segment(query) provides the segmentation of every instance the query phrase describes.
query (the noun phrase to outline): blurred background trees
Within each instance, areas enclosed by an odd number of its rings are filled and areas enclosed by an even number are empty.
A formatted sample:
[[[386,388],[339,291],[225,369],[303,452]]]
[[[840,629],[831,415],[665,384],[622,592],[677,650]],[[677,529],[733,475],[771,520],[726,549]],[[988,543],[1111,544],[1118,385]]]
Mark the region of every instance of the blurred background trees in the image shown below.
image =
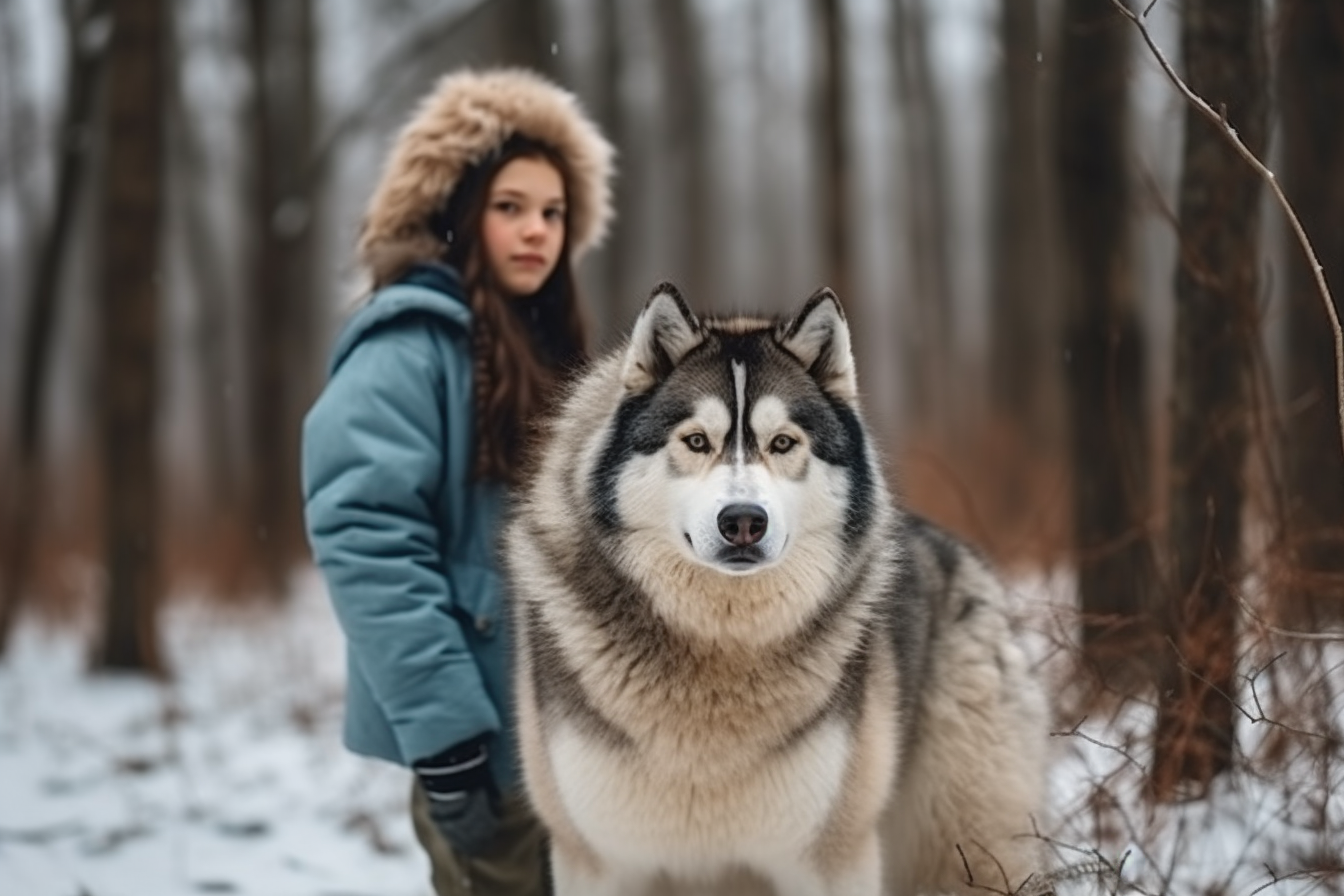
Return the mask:
[[[1203,785],[1232,764],[1235,708],[1228,696],[1236,693],[1237,623],[1244,576],[1243,529],[1255,359],[1259,353],[1260,208],[1264,183],[1213,124],[1193,107],[1187,107],[1178,208],[1180,251],[1175,269],[1176,312],[1171,410],[1169,520],[1164,554],[1169,563],[1167,593],[1161,595],[1163,632],[1172,649],[1163,651],[1153,785],[1158,796],[1172,797],[1183,780]],[[1243,144],[1260,158],[1267,148],[1267,58],[1260,0],[1187,0],[1182,7],[1182,46],[1188,85],[1235,127]]]
[[[111,668],[163,671],[154,621],[162,598],[160,509],[163,474],[157,437],[161,368],[158,350],[160,312],[164,285],[161,277],[164,215],[166,38],[170,21],[167,0],[110,0],[105,14],[110,20],[104,91],[103,165],[94,218],[99,238],[96,245],[94,302],[97,429],[93,440],[99,449],[105,604],[95,663]]]
[[[1335,373],[1334,343],[1317,302],[1313,272],[1305,264],[1289,264],[1283,272],[1286,299],[1283,308],[1288,353],[1283,360],[1288,546],[1292,576],[1283,585],[1297,615],[1310,617],[1327,608],[1337,612],[1344,601],[1344,454],[1340,448],[1338,407],[1331,388]],[[1333,294],[1337,315],[1344,282],[1344,120],[1321,110],[1344,108],[1344,6],[1312,0],[1285,0],[1273,36],[1279,73],[1275,98],[1281,122],[1283,185],[1311,239]]]
[[[1224,634],[1193,636],[1216,653],[1195,675],[1225,674],[1247,577],[1271,584],[1269,610],[1307,618],[1344,607],[1344,482],[1330,332],[1310,270],[1253,176],[1186,107],[1111,0],[677,0],[644,5],[600,0],[278,0],[237,4],[213,0],[0,0],[0,650],[18,607],[76,615],[101,631],[100,662],[154,667],[153,613],[170,593],[284,600],[291,573],[306,562],[297,479],[298,422],[323,380],[326,347],[360,291],[350,249],[384,150],[416,101],[444,71],[469,64],[518,63],[540,68],[577,92],[620,149],[616,230],[580,272],[603,346],[621,338],[655,281],[670,277],[703,310],[787,312],[823,283],[838,288],[853,320],[866,408],[910,505],[966,535],[1011,569],[1066,570],[1077,580],[1081,642],[1096,665],[1154,668],[1207,620]],[[1227,24],[1261,3],[1157,2],[1145,20],[1176,65],[1282,177],[1336,290],[1344,277],[1344,9],[1329,0],[1271,0],[1259,20]]]
[[[1142,263],[1133,248],[1130,118],[1128,105],[1133,59],[1133,31],[1108,0],[1064,0],[1061,18],[1054,128],[1062,238],[1057,250],[1063,270],[1062,376],[1066,398],[1068,456],[1071,462],[1072,530],[1080,609],[1084,612],[1083,643],[1092,658],[1105,662],[1104,654],[1134,649],[1128,638],[1155,583],[1150,542],[1152,417],[1148,407],[1146,337],[1140,318],[1137,271]]]

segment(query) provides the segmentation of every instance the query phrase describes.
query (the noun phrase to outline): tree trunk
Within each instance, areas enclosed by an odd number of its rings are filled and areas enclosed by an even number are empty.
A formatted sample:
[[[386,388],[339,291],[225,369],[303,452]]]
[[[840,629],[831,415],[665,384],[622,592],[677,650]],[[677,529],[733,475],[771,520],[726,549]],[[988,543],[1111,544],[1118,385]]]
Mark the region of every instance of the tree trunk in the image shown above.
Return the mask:
[[[992,225],[994,274],[991,278],[990,391],[996,414],[1012,425],[1018,436],[1041,442],[1045,425],[1045,361],[1049,356],[1049,280],[1044,241],[1045,182],[1041,98],[1043,65],[1038,57],[1041,45],[1036,0],[1001,0],[1000,25],[1003,62],[996,109],[994,203]]]
[[[943,111],[935,89],[932,63],[928,55],[929,29],[923,0],[894,0],[890,36],[899,104],[906,228],[909,238],[911,317],[903,322],[898,340],[905,358],[906,413],[912,423],[938,423],[947,410],[954,324],[949,241],[950,182],[947,167],[948,153]]]
[[[630,15],[632,7],[614,0],[598,0],[596,15],[600,34],[597,66],[599,87],[596,114],[605,134],[618,148],[618,176],[613,181],[613,199],[616,223],[601,253],[602,266],[603,312],[596,323],[594,336],[602,342],[633,322],[653,283],[635,283],[638,266],[635,262],[638,250],[635,240],[635,226],[640,217],[647,156],[633,150],[637,137],[632,128],[630,110],[621,87],[628,82],[630,67],[626,56],[625,23],[623,16]]]
[[[14,433],[16,445],[0,523],[0,534],[4,539],[0,578],[0,656],[4,653],[27,581],[35,538],[41,516],[41,439],[47,366],[56,324],[63,266],[75,228],[78,201],[88,168],[90,142],[87,138],[93,127],[95,89],[106,52],[104,45],[90,45],[84,38],[88,22],[108,12],[106,2],[93,2],[81,10],[68,3],[65,9],[65,35],[69,52],[65,78],[65,105],[59,132],[60,159],[57,174],[54,209],[37,247],[38,261],[28,294],[28,308],[23,337]]]
[[[551,0],[505,0],[497,4],[498,27],[502,37],[501,62],[532,68],[554,79],[560,75],[556,52],[558,48],[558,39],[555,21],[556,11]]]
[[[791,152],[781,152],[781,144],[787,141],[795,145],[799,126],[792,107],[794,100],[791,90],[782,84],[781,69],[787,69],[789,61],[778,59],[777,31],[774,21],[781,7],[776,0],[754,0],[751,4],[750,47],[753,106],[753,133],[752,212],[756,228],[754,243],[750,249],[762,262],[760,276],[753,284],[760,291],[762,311],[782,311],[793,306],[804,280],[799,273],[804,268],[790,222],[801,217],[796,204],[803,191],[795,188],[800,179],[791,173],[798,168]]]
[[[251,123],[253,246],[248,319],[251,517],[263,591],[276,600],[286,594],[288,566],[303,545],[297,464],[299,415],[312,390],[309,381],[294,382],[293,337],[310,326],[313,311],[310,241],[313,199],[309,163],[312,152],[312,34],[310,0],[286,0],[280,3],[249,0],[249,54],[254,90]]]
[[[12,196],[22,220],[31,220],[33,211],[25,175],[30,169],[35,155],[36,105],[31,77],[33,49],[26,37],[26,4],[15,0],[0,0],[0,135],[0,189]],[[4,287],[13,291],[22,281],[13,266],[5,272]],[[22,234],[16,254],[23,258],[25,238],[31,234]]]
[[[705,88],[705,63],[694,4],[688,0],[667,0],[654,5],[663,66],[663,94],[666,104],[667,135],[663,149],[670,157],[670,167],[674,181],[673,195],[681,206],[673,213],[678,225],[679,263],[675,265],[673,278],[692,303],[712,303],[726,298],[714,294],[712,284],[723,282],[717,278],[713,255],[716,233],[711,195],[714,180],[709,155],[707,117],[708,92]]]
[[[1287,403],[1290,410],[1285,433],[1288,542],[1291,572],[1287,596],[1289,612],[1311,620],[1321,612],[1344,616],[1344,456],[1341,452],[1333,343],[1312,270],[1293,239],[1287,249],[1286,273]],[[1279,105],[1282,117],[1284,189],[1312,242],[1334,296],[1337,313],[1344,314],[1339,291],[1344,288],[1344,117],[1344,5],[1313,0],[1289,0],[1281,6],[1279,58]]]
[[[1259,332],[1256,308],[1260,181],[1217,129],[1192,108],[1187,111],[1179,206],[1181,249],[1177,270],[1169,544],[1171,570],[1166,621],[1168,637],[1175,650],[1163,662],[1151,786],[1156,799],[1181,796],[1186,784],[1202,788],[1231,763],[1234,743],[1234,707],[1228,696],[1235,691],[1237,596],[1241,574],[1241,524],[1254,347]],[[1261,156],[1266,142],[1266,67],[1259,0],[1187,0],[1182,9],[1183,49],[1189,87],[1225,114],[1249,150]]]
[[[106,153],[101,210],[101,408],[107,603],[105,628],[95,664],[105,668],[165,672],[156,633],[160,599],[157,460],[155,446],[158,383],[157,343],[165,115],[163,93],[167,10],[164,0],[112,0],[113,27],[108,62]]]
[[[236,525],[242,512],[232,439],[237,423],[231,411],[229,373],[226,353],[229,313],[239,297],[231,293],[225,271],[225,260],[219,249],[221,237],[210,224],[209,190],[199,186],[207,181],[209,161],[193,110],[186,95],[184,78],[172,78],[169,134],[170,174],[169,200],[181,221],[180,243],[175,248],[185,254],[188,294],[196,301],[196,318],[189,337],[200,389],[194,411],[203,434],[206,504],[214,517]],[[173,69],[179,71],[183,63],[181,47],[174,46]]]
[[[845,46],[846,19],[842,0],[813,0],[814,18],[821,30],[820,66],[816,110],[819,142],[819,184],[821,193],[819,235],[823,245],[823,277],[845,305],[852,329],[858,334],[863,334],[858,321],[860,306],[854,287],[851,226],[852,216],[850,170],[854,162],[849,153],[850,108],[851,96]],[[862,335],[854,341],[856,355],[861,353]]]
[[[1126,92],[1129,76],[1129,26],[1108,0],[1064,0],[1055,113],[1055,148],[1065,264],[1063,358],[1072,474],[1073,541],[1085,656],[1103,676],[1129,671],[1138,624],[1156,576],[1149,532],[1149,441],[1145,388],[1144,342],[1134,295],[1128,205]]]
[[[310,161],[315,154],[318,116],[317,63],[317,37],[314,0],[291,0],[281,7],[284,28],[281,53],[285,62],[279,95],[278,142],[283,148],[283,197],[276,223],[277,238],[282,242],[283,278],[288,297],[284,356],[285,407],[280,449],[289,471],[290,498],[286,500],[282,521],[287,533],[284,545],[286,563],[306,554],[306,539],[303,532],[298,464],[302,418],[320,391],[325,368],[316,343],[320,318],[316,279],[316,223],[325,180],[308,176]]]

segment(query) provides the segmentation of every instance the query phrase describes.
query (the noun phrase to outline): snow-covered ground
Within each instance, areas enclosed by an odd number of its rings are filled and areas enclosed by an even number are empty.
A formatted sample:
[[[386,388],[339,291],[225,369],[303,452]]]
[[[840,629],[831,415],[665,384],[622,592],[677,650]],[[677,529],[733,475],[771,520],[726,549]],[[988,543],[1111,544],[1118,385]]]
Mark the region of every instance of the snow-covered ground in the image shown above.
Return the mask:
[[[347,754],[340,745],[340,698],[344,675],[341,638],[317,579],[307,574],[293,603],[283,611],[239,610],[181,601],[166,618],[165,638],[177,680],[166,686],[137,677],[91,678],[85,672],[82,638],[29,623],[19,628],[11,655],[0,669],[0,894],[7,896],[182,896],[186,894],[238,894],[244,896],[413,896],[429,895],[428,865],[415,842],[406,808],[410,782],[404,770]]]
[[[134,677],[89,677],[84,670],[84,638],[27,619],[0,669],[0,896],[185,896],[190,893],[253,896],[427,896],[427,863],[414,842],[406,809],[409,780],[404,770],[347,755],[339,744],[342,642],[317,577],[301,574],[295,600],[282,610],[225,608],[179,599],[165,619],[165,639],[177,678],[165,685]],[[1322,733],[1331,718],[1339,729],[1344,649],[1329,644],[1307,665],[1282,656],[1238,698],[1254,717],[1259,697],[1269,717],[1293,723],[1293,731],[1244,718],[1239,736],[1249,756],[1242,771],[1218,783],[1212,799],[1154,813],[1140,799],[1151,709],[1138,702],[1085,718],[1063,713],[1051,743],[1054,810],[1040,825],[1066,863],[1123,862],[1122,881],[1088,878],[1059,888],[1070,893],[1294,894],[1339,893],[1344,878],[1325,869],[1344,865],[1344,750],[1296,729]],[[1329,719],[1275,717],[1275,706],[1308,706],[1331,706]],[[1039,607],[1060,596],[1057,582],[1023,585],[1024,596]],[[1277,655],[1260,651],[1246,656],[1248,674]],[[1274,751],[1260,749],[1271,735],[1281,739]]]
[[[1105,866],[1106,873],[1059,886],[1067,892],[1247,896],[1344,892],[1344,636],[1323,632],[1300,633],[1276,629],[1246,605],[1235,692],[1236,746],[1232,770],[1216,778],[1206,794],[1188,793],[1182,801],[1154,806],[1145,798],[1153,759],[1153,731],[1156,714],[1155,695],[1123,696],[1070,707],[1084,686],[1068,656],[1077,650],[1067,622],[1071,583],[1059,580],[1020,584],[1024,599],[1044,618],[1042,654],[1053,681],[1057,717],[1052,735],[1051,806],[1039,826],[1060,866]]]

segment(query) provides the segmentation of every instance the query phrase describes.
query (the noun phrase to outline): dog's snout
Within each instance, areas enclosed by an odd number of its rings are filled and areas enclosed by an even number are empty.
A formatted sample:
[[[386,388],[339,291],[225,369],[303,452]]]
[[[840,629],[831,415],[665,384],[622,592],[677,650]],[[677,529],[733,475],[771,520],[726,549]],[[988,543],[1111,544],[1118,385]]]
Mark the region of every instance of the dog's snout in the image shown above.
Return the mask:
[[[727,506],[718,514],[718,527],[723,538],[734,546],[743,547],[756,544],[764,537],[768,524],[768,517],[764,508],[755,504],[740,503]]]

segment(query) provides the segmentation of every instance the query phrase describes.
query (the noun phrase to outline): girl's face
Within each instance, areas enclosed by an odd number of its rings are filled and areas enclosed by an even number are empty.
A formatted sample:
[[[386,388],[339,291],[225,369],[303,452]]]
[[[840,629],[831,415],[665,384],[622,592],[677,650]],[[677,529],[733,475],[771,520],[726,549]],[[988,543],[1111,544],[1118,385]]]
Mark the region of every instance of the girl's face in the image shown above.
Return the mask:
[[[521,157],[509,162],[501,168],[492,181],[482,221],[482,239],[485,256],[495,281],[509,297],[519,297],[533,294],[540,288],[555,268],[564,244],[565,228],[565,197],[563,181],[555,167],[543,158]]]

